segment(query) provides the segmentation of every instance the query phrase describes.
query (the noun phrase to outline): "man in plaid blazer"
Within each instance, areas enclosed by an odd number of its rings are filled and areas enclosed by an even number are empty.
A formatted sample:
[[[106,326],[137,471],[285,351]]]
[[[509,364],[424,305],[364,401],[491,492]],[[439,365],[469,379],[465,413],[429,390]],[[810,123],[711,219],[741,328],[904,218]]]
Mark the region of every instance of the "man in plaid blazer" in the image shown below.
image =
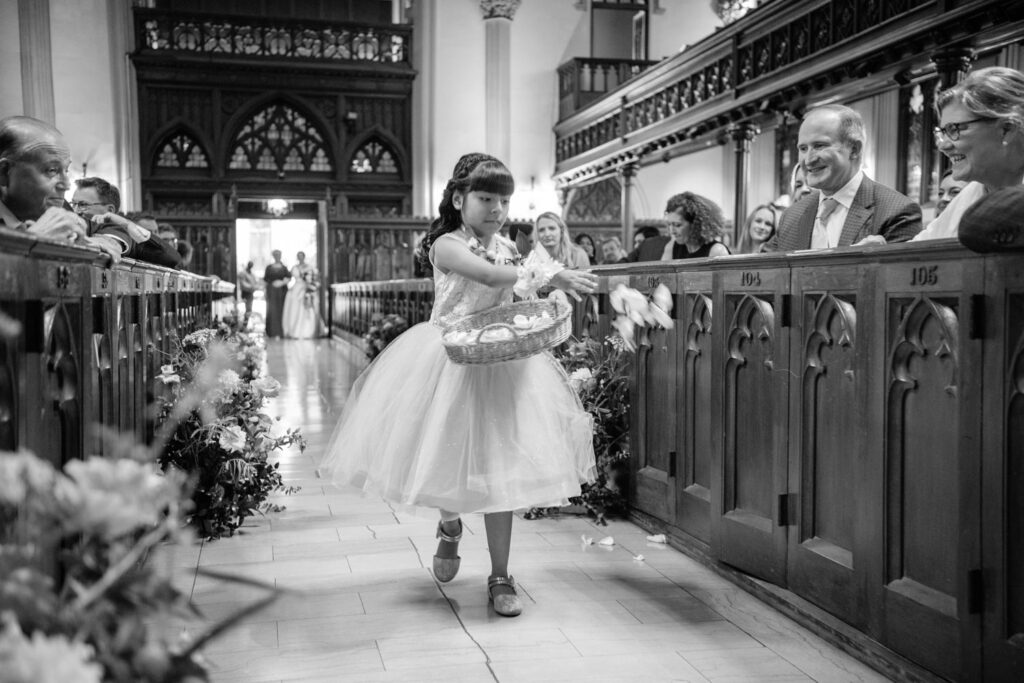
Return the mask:
[[[808,185],[817,190],[799,200],[783,213],[777,231],[766,248],[771,251],[832,248],[856,245],[907,241],[922,229],[921,207],[904,195],[867,178],[861,170],[864,142],[864,124],[858,112],[841,105],[827,105],[808,111],[798,133],[799,158],[806,171]]]

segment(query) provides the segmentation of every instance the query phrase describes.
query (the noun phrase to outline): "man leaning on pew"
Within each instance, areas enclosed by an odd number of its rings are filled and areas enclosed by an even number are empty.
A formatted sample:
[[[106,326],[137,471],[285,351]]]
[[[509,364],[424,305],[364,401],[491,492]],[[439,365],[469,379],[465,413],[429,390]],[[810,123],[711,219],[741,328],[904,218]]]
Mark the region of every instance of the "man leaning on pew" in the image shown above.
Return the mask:
[[[68,173],[71,157],[70,148],[63,136],[56,128],[42,121],[28,117],[14,116],[0,120],[0,220],[6,228],[31,233],[47,239],[95,247],[109,255],[114,262],[119,261],[123,251],[120,244],[109,236],[88,237],[86,220],[65,208],[64,194],[70,187]]]

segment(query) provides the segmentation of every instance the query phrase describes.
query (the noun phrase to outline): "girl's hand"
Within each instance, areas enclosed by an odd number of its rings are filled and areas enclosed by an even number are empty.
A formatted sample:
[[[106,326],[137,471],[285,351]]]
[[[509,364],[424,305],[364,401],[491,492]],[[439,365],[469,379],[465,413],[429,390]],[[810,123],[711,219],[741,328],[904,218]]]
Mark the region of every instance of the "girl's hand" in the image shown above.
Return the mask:
[[[596,290],[598,283],[598,277],[590,272],[577,270],[564,269],[553,276],[549,284],[558,289],[565,291],[578,301],[582,300],[579,294],[589,294]]]

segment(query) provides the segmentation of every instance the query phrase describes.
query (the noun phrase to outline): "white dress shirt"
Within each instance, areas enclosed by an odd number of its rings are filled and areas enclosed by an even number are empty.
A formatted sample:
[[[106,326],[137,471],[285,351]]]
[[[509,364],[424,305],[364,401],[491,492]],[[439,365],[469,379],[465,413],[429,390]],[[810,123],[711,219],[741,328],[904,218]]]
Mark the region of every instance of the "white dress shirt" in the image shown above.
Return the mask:
[[[820,220],[822,213],[824,200],[828,198],[823,192],[819,194],[818,206],[810,248],[815,249],[833,248],[837,247],[850,208],[864,177],[863,171],[858,171],[846,184],[829,198],[836,199],[837,205],[824,222]]]

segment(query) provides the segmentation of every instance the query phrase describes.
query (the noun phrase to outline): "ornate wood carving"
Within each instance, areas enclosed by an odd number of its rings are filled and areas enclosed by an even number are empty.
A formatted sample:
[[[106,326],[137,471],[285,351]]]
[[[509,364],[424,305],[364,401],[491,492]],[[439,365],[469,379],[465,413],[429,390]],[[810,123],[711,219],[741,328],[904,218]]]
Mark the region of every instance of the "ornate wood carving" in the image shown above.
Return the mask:
[[[853,526],[856,507],[855,490],[848,483],[855,480],[853,473],[860,443],[853,431],[860,428],[849,420],[850,412],[857,403],[857,387],[855,380],[855,361],[857,314],[854,302],[832,294],[806,295],[807,317],[801,407],[803,411],[801,441],[801,498],[800,541],[815,539],[816,551],[825,553],[831,559],[852,570]]]
[[[76,325],[71,321],[69,309],[62,303],[58,303],[45,312],[46,336],[44,359],[47,374],[47,397],[51,402],[42,412],[52,415],[55,438],[62,463],[81,457],[82,452],[81,425],[81,412],[80,361],[78,356],[76,340]]]
[[[947,446],[959,433],[959,325],[956,301],[919,296],[913,299],[891,299],[889,313],[895,333],[889,355],[886,438],[887,488],[887,551],[885,577],[892,589],[909,594],[943,614],[955,618],[958,562],[956,554],[943,551],[942,537],[959,527],[959,480],[955,450]],[[929,504],[935,500],[943,501],[942,505]]]
[[[712,375],[711,337],[712,331],[713,307],[712,300],[708,294],[697,293],[684,296],[686,311],[684,320],[689,320],[685,335],[684,385],[683,389],[684,395],[684,486],[688,487],[691,493],[705,499],[709,499],[711,458],[711,446],[710,421],[697,421],[697,404],[702,401],[706,403],[710,400]]]
[[[996,636],[1024,652],[1024,321],[1019,318],[1014,320],[1007,316],[1008,332],[1007,341],[1013,348],[1007,357],[1008,376],[1006,381],[1005,448],[1003,455],[1006,471],[1005,480],[1006,503],[1003,517],[1007,550],[1002,570],[1006,577],[1006,613],[1005,630]],[[1024,311],[1024,294],[1011,295],[1012,305],[1007,306],[1007,311]]]
[[[735,301],[735,312],[727,329],[725,379],[725,438],[724,461],[725,469],[724,510],[744,509],[764,518],[771,518],[773,509],[772,490],[773,477],[771,447],[773,439],[770,429],[764,430],[764,421],[744,419],[743,408],[770,405],[774,399],[771,376],[774,371],[774,341],[775,313],[771,303],[753,294],[745,294],[740,297],[730,296],[726,299]]]

